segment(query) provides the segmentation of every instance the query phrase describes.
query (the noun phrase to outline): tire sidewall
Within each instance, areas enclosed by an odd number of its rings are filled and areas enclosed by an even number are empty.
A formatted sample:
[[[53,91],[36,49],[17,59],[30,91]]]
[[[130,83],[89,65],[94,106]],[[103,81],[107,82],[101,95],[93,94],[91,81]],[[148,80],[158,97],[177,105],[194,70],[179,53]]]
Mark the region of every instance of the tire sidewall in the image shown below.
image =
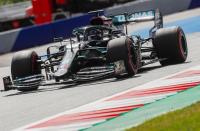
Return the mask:
[[[154,46],[156,50],[158,58],[161,59],[165,59],[167,60],[162,60],[159,62],[163,65],[166,65],[179,63],[183,63],[187,58],[188,52],[187,43],[185,35],[183,31],[180,27],[169,27],[167,28],[163,28],[156,31],[155,36],[153,43]]]
[[[134,46],[130,38],[127,38],[126,40],[127,54],[127,58],[125,58],[125,62],[124,60],[127,70],[128,74],[131,76],[135,75],[137,73],[138,69],[138,57],[136,52],[134,48]]]

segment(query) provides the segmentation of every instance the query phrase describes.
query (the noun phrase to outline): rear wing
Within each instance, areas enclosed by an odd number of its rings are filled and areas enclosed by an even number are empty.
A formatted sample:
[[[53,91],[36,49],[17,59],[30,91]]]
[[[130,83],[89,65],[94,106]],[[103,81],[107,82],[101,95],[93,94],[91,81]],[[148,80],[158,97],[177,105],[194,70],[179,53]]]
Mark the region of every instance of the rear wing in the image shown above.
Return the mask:
[[[141,22],[150,21],[154,21],[154,26],[150,29],[149,34],[150,32],[150,36],[152,36],[154,31],[160,28],[163,28],[163,18],[161,12],[160,13],[159,9],[155,9],[157,10],[152,10],[136,12],[130,14],[126,13],[113,16],[111,16],[112,20],[114,25],[118,26],[124,24],[126,25],[133,22]]]

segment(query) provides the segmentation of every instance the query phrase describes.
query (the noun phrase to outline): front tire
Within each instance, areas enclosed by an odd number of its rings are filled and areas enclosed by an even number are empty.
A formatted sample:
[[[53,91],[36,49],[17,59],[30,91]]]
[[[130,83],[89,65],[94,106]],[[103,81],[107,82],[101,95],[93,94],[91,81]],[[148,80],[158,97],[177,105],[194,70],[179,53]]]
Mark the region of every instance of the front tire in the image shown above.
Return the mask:
[[[115,62],[121,60],[123,60],[128,76],[133,76],[137,73],[138,69],[138,56],[135,49],[131,39],[127,37],[123,36],[124,37],[117,38],[110,41],[109,42],[107,46],[108,51],[107,53],[108,61],[111,62]],[[118,75],[115,77],[120,78],[122,77]]]
[[[12,79],[15,80],[19,78],[27,77],[28,76],[39,74],[41,74],[40,64],[37,62],[38,56],[36,52],[32,51],[21,51],[23,52],[18,52],[15,54],[14,55],[12,59],[11,68]],[[30,91],[37,90],[38,88],[38,86],[34,86],[36,87],[24,88],[17,88],[17,90],[22,91]]]

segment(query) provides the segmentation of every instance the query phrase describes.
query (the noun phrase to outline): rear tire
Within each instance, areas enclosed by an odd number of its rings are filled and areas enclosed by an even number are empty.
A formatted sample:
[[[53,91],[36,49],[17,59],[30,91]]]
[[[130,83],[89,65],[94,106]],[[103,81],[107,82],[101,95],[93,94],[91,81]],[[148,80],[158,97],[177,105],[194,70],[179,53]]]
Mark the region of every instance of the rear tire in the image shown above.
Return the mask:
[[[137,73],[138,67],[138,56],[135,49],[131,39],[127,37],[123,36],[124,37],[117,38],[110,41],[109,42],[107,46],[108,51],[107,54],[108,61],[112,63],[123,59],[124,63],[128,76],[133,76]],[[116,78],[121,78],[121,75],[117,75]]]
[[[40,74],[41,74],[40,64],[37,62],[38,56],[36,52],[32,51],[25,51],[21,52],[17,52],[16,55],[15,53],[12,59],[11,68],[12,79],[14,80],[18,78],[21,78],[33,75]],[[36,90],[38,89],[37,85],[36,87],[24,88],[17,88],[17,90],[22,91],[31,91]]]
[[[165,59],[160,61],[161,65],[165,66],[166,65],[176,64],[185,62],[187,58],[188,52],[187,43],[185,35],[183,31],[180,27],[171,27],[167,28],[163,28],[156,31],[155,35],[154,42],[153,42],[159,59]]]

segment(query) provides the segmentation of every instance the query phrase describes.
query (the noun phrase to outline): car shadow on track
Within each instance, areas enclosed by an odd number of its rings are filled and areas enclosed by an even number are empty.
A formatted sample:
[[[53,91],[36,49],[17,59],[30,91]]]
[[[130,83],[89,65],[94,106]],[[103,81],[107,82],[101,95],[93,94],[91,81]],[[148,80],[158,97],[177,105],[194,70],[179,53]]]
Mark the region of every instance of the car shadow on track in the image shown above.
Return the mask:
[[[138,74],[142,74],[147,73],[152,70],[157,69],[162,67],[164,66],[158,65],[156,66],[144,67],[139,70],[138,69]]]
[[[124,78],[118,79],[113,78],[109,79],[101,80],[89,82],[79,83],[70,84],[64,85],[60,85],[56,87],[55,86],[47,87],[42,86],[44,87],[42,88],[41,88],[35,91],[31,91],[23,92],[17,91],[16,93],[5,95],[4,97],[16,96],[19,95],[32,94],[36,93],[49,92],[58,90],[62,90],[70,88],[76,88],[84,86],[89,86],[93,85],[104,84],[113,82],[117,82],[122,81],[127,79],[129,78]],[[134,76],[134,78],[138,77],[140,76]],[[131,78],[133,78],[132,76]]]
[[[18,91],[14,93],[3,96],[5,97],[9,97],[19,95],[31,94],[45,92],[50,92],[52,91],[61,90],[69,88],[76,88],[84,86],[88,86],[102,84],[117,82],[122,81],[129,79],[133,79],[138,77],[142,77],[141,73],[142,74],[150,72],[149,71],[157,69],[163,67],[160,65],[156,65],[158,66],[153,66],[145,67],[141,68],[138,72],[138,74],[132,77],[126,77],[118,79],[115,78],[105,79],[94,81],[81,83],[77,83],[63,84],[51,86],[41,86],[43,87],[35,91],[21,92]]]

